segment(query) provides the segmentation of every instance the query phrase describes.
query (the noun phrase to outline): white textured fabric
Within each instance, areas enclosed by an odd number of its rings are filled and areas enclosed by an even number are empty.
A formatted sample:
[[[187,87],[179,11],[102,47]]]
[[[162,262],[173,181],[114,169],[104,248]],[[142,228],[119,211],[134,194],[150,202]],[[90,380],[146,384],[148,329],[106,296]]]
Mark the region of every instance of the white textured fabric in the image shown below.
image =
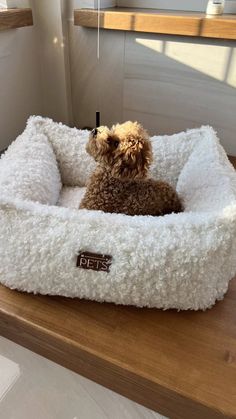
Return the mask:
[[[89,131],[83,130],[79,130],[75,128],[70,128],[60,123],[54,123],[50,118],[43,118],[38,116],[29,118],[26,131],[31,138],[36,132],[45,135],[50,142],[53,148],[58,164],[61,175],[62,183],[68,186],[84,186],[89,176],[95,167],[95,161],[89,156],[87,154],[85,147],[88,140]]]
[[[37,134],[29,137],[27,133],[24,133],[18,137],[16,141],[11,144],[1,159],[0,170],[0,174],[1,194],[11,195],[13,197],[18,197],[27,200],[37,201],[46,204],[56,204],[59,197],[61,186],[61,180],[54,153],[51,145],[43,134]]]
[[[78,209],[78,208],[83,197],[86,191],[86,187],[68,187],[66,186],[62,188],[59,198],[58,203],[59,206],[70,208],[74,208]]]
[[[0,175],[0,281],[9,287],[31,292],[85,298],[93,300],[162,308],[191,309],[205,309],[212,306],[216,300],[222,299],[227,290],[229,281],[236,275],[236,175],[211,127],[203,127],[172,136],[153,137],[154,161],[152,169],[152,176],[166,179],[176,186],[179,193],[184,200],[185,212],[161,217],[141,216],[132,217],[120,214],[109,214],[97,211],[80,210],[51,205],[27,201],[18,194],[14,199],[12,191],[19,187],[18,180],[11,177],[7,188]],[[44,135],[51,143],[58,162],[63,181],[65,185],[84,186],[94,164],[84,150],[86,133],[57,124],[50,120],[32,116],[24,134],[32,141],[36,135]],[[81,250],[110,255],[113,257],[110,273],[85,270],[76,267],[76,257]],[[0,160],[0,166],[4,164],[5,156]],[[8,162],[14,167],[14,158]],[[39,158],[37,165],[43,164]],[[32,166],[32,171],[40,170]],[[67,195],[67,199],[73,199]]]

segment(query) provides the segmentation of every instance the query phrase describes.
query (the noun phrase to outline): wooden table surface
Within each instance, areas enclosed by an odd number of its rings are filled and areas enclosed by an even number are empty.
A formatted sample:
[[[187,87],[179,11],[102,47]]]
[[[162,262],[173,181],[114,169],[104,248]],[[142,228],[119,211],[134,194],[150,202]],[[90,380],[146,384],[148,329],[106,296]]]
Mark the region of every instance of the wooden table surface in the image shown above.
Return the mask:
[[[219,302],[210,310],[203,312],[177,312],[173,310],[165,311],[153,309],[140,309],[59,297],[36,296],[12,291],[0,285],[0,334],[18,343],[127,397],[172,418],[187,419],[236,418],[236,278],[230,282],[230,288],[223,301]],[[236,158],[232,158],[232,162],[236,165]]]
[[[232,417],[236,419],[236,280],[232,280],[229,291],[223,301],[217,303],[215,307],[205,312],[181,312],[118,306],[58,297],[37,296],[16,292],[0,286],[0,334],[54,361],[169,417],[183,419]]]

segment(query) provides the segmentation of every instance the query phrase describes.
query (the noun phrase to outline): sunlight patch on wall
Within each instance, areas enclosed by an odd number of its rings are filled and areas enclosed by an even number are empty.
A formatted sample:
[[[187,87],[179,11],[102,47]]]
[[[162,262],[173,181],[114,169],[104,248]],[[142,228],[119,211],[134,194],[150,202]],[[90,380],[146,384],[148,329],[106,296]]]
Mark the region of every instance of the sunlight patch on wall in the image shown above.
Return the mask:
[[[161,40],[154,39],[150,39],[136,38],[136,42],[141,45],[150,49],[157,52],[163,52],[164,46],[164,42]]]
[[[236,87],[236,49],[232,47],[214,44],[214,45],[202,43],[180,42],[143,38],[136,38],[136,43],[147,48],[153,52],[153,59],[155,56],[154,52],[161,53],[172,60],[176,62],[184,65],[205,75],[227,84],[233,87]]]
[[[226,80],[227,84],[236,88],[236,49],[233,49],[231,52],[230,64],[229,66],[228,73],[226,76]]]
[[[177,42],[166,42],[165,52],[166,56],[173,59],[194,69],[204,74],[214,78],[220,81],[224,81],[226,69],[228,64],[230,52],[230,48],[225,46],[211,45],[194,44]]]

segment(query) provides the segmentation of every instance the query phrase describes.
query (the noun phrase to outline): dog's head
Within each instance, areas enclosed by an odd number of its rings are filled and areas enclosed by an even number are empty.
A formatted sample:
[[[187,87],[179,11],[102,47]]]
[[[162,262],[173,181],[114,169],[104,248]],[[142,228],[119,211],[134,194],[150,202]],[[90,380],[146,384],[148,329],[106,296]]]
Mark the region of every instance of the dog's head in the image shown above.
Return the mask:
[[[87,146],[87,151],[99,164],[110,169],[111,176],[122,178],[142,178],[146,176],[152,160],[152,150],[150,140],[148,134],[140,124],[136,122],[131,122],[129,121],[122,124],[114,125],[111,130],[106,127],[102,127],[96,128],[91,132]]]

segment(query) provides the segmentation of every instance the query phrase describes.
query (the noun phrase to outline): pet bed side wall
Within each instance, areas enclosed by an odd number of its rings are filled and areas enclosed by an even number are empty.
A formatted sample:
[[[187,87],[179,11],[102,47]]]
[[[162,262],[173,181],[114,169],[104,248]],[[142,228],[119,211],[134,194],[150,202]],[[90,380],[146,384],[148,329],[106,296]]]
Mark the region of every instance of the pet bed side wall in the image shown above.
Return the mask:
[[[7,190],[0,195],[0,252],[1,256],[0,281],[6,286],[30,292],[61,295],[126,304],[163,308],[192,309],[204,309],[214,304],[216,300],[222,298],[228,287],[228,282],[236,274],[236,211],[235,198],[231,193],[228,205],[220,211],[213,208],[208,212],[188,212],[160,217],[130,217],[120,214],[106,214],[101,212],[81,210],[73,210],[26,201],[12,197]],[[13,157],[13,168],[18,155],[20,168],[30,155],[34,142],[27,142],[26,155],[22,152],[25,138],[36,138],[35,143],[45,144],[41,140],[37,142],[38,136],[46,136],[38,130],[37,124],[44,124],[45,120],[39,118],[33,126],[30,121],[22,138],[14,143],[4,157],[6,164],[8,155]],[[76,265],[77,254],[84,250],[113,256],[109,273],[78,269]],[[53,133],[55,141],[60,140],[65,128],[60,124],[53,124]],[[191,179],[191,156],[183,169]],[[205,140],[201,133],[202,144],[206,143],[206,153],[211,151],[210,142]],[[230,174],[228,180],[228,190],[235,188]],[[222,162],[225,155],[213,147]],[[51,120],[46,120],[50,127],[47,139],[51,131]],[[199,172],[203,168],[199,159]],[[197,152],[199,146],[195,146],[193,153]],[[208,194],[207,190],[203,189],[202,194]],[[212,153],[212,164],[216,158]],[[219,173],[220,166],[214,166]],[[72,131],[73,136],[77,130]]]
[[[201,140],[197,142],[180,174],[177,184],[177,191],[184,198],[185,204],[185,211],[205,211],[209,212],[216,211],[221,211],[222,209],[236,204],[236,177],[234,168],[229,161],[225,152],[218,139],[216,134],[211,127],[206,127]]]
[[[96,165],[93,159],[86,153],[86,144],[88,140],[89,132],[85,130],[81,130],[74,128],[70,128],[60,123],[57,123],[48,118],[43,118],[39,116],[34,116],[28,119],[27,132],[43,133],[51,143],[58,162],[63,184],[67,186],[85,186],[89,177],[94,170]],[[195,129],[168,136],[156,136],[152,138],[153,155],[154,159],[150,172],[151,176],[157,179],[161,178],[171,183],[171,185],[176,186],[179,175],[188,158],[196,144],[201,140],[208,127],[203,127],[199,129]]]
[[[1,282],[8,287],[30,292],[85,298],[93,300],[162,308],[193,309],[204,309],[214,304],[216,300],[222,298],[228,287],[228,282],[236,274],[236,244],[233,238],[236,233],[231,226],[236,226],[236,211],[232,211],[227,216],[216,219],[214,215],[194,214],[171,215],[160,220],[144,217],[141,223],[131,217],[94,213],[87,211],[71,211],[67,209],[27,203],[5,203],[1,200],[0,247],[1,261],[0,274]],[[113,257],[110,273],[79,269],[76,265],[77,253],[82,250],[91,251],[95,253],[108,254]]]
[[[55,204],[58,200],[61,187],[61,181],[55,157],[52,148],[45,135],[39,133],[35,133],[31,137],[26,131],[16,139],[2,156],[0,160],[0,194],[40,202],[46,204]]]
[[[53,148],[57,161],[63,185],[70,186],[77,186],[81,187],[85,186],[88,178],[94,169],[95,167],[95,162],[87,153],[85,148],[88,140],[89,131],[84,130],[80,130],[76,128],[71,128],[61,123],[57,123],[50,119],[37,116],[33,116],[28,119],[26,131],[29,133],[43,133],[51,144]]]

